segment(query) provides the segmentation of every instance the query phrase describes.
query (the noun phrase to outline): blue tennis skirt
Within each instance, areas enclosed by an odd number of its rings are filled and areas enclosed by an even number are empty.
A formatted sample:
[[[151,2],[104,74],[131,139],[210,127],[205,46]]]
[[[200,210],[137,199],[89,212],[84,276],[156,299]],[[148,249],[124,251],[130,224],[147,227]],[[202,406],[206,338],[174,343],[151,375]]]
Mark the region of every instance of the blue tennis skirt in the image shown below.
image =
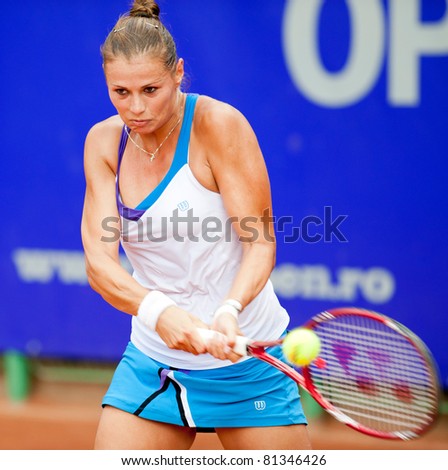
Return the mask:
[[[149,420],[194,428],[198,431],[209,432],[216,428],[233,427],[245,427],[278,426],[307,423],[300,400],[298,385],[284,374],[273,367],[257,359],[253,358],[225,367],[206,370],[180,370],[158,362],[145,355],[130,342],[127,347],[115,372],[109,388],[102,402],[103,406],[109,405]],[[269,353],[284,360],[280,346],[269,349]]]

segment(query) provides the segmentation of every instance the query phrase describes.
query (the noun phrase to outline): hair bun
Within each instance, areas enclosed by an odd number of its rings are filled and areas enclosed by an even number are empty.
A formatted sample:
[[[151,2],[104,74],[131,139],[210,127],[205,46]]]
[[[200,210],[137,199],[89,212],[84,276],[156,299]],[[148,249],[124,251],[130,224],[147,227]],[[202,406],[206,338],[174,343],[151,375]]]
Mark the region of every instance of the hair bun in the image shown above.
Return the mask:
[[[160,8],[156,2],[152,0],[134,0],[131,10],[129,12],[129,16],[134,17],[143,17],[155,19],[159,20]]]

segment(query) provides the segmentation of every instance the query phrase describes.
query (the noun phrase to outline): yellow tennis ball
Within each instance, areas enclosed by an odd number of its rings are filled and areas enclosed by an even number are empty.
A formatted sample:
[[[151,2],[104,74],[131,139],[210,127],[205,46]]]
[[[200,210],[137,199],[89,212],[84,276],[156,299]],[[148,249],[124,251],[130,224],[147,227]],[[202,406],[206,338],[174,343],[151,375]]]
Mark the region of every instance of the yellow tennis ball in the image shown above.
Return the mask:
[[[302,327],[291,330],[286,336],[282,344],[283,351],[288,361],[295,365],[302,366],[309,365],[318,355],[320,353],[321,345],[319,337],[312,330]]]

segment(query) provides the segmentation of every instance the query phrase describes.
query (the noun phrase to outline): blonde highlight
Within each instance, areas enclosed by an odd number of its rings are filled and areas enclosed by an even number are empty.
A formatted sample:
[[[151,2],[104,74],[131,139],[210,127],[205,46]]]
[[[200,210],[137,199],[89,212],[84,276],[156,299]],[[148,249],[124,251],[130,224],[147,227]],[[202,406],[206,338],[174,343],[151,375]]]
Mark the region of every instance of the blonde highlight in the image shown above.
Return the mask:
[[[160,58],[167,70],[173,71],[178,60],[176,46],[173,38],[171,34],[160,20],[160,9],[158,5],[155,1],[147,0],[135,0],[130,10],[127,14],[121,16],[101,47],[101,52],[104,65],[118,57],[124,57],[129,60],[133,57],[140,55],[149,55],[156,58]]]

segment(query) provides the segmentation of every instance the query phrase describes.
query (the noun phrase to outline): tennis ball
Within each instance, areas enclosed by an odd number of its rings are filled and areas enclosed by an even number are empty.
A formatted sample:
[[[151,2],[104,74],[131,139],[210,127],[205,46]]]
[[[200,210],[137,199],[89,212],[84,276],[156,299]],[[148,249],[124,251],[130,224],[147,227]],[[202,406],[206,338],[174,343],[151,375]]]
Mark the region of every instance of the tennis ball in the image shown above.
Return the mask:
[[[282,344],[282,348],[287,360],[293,364],[300,366],[304,366],[310,364],[319,354],[321,347],[320,339],[312,330],[302,327],[291,330],[286,336]]]

